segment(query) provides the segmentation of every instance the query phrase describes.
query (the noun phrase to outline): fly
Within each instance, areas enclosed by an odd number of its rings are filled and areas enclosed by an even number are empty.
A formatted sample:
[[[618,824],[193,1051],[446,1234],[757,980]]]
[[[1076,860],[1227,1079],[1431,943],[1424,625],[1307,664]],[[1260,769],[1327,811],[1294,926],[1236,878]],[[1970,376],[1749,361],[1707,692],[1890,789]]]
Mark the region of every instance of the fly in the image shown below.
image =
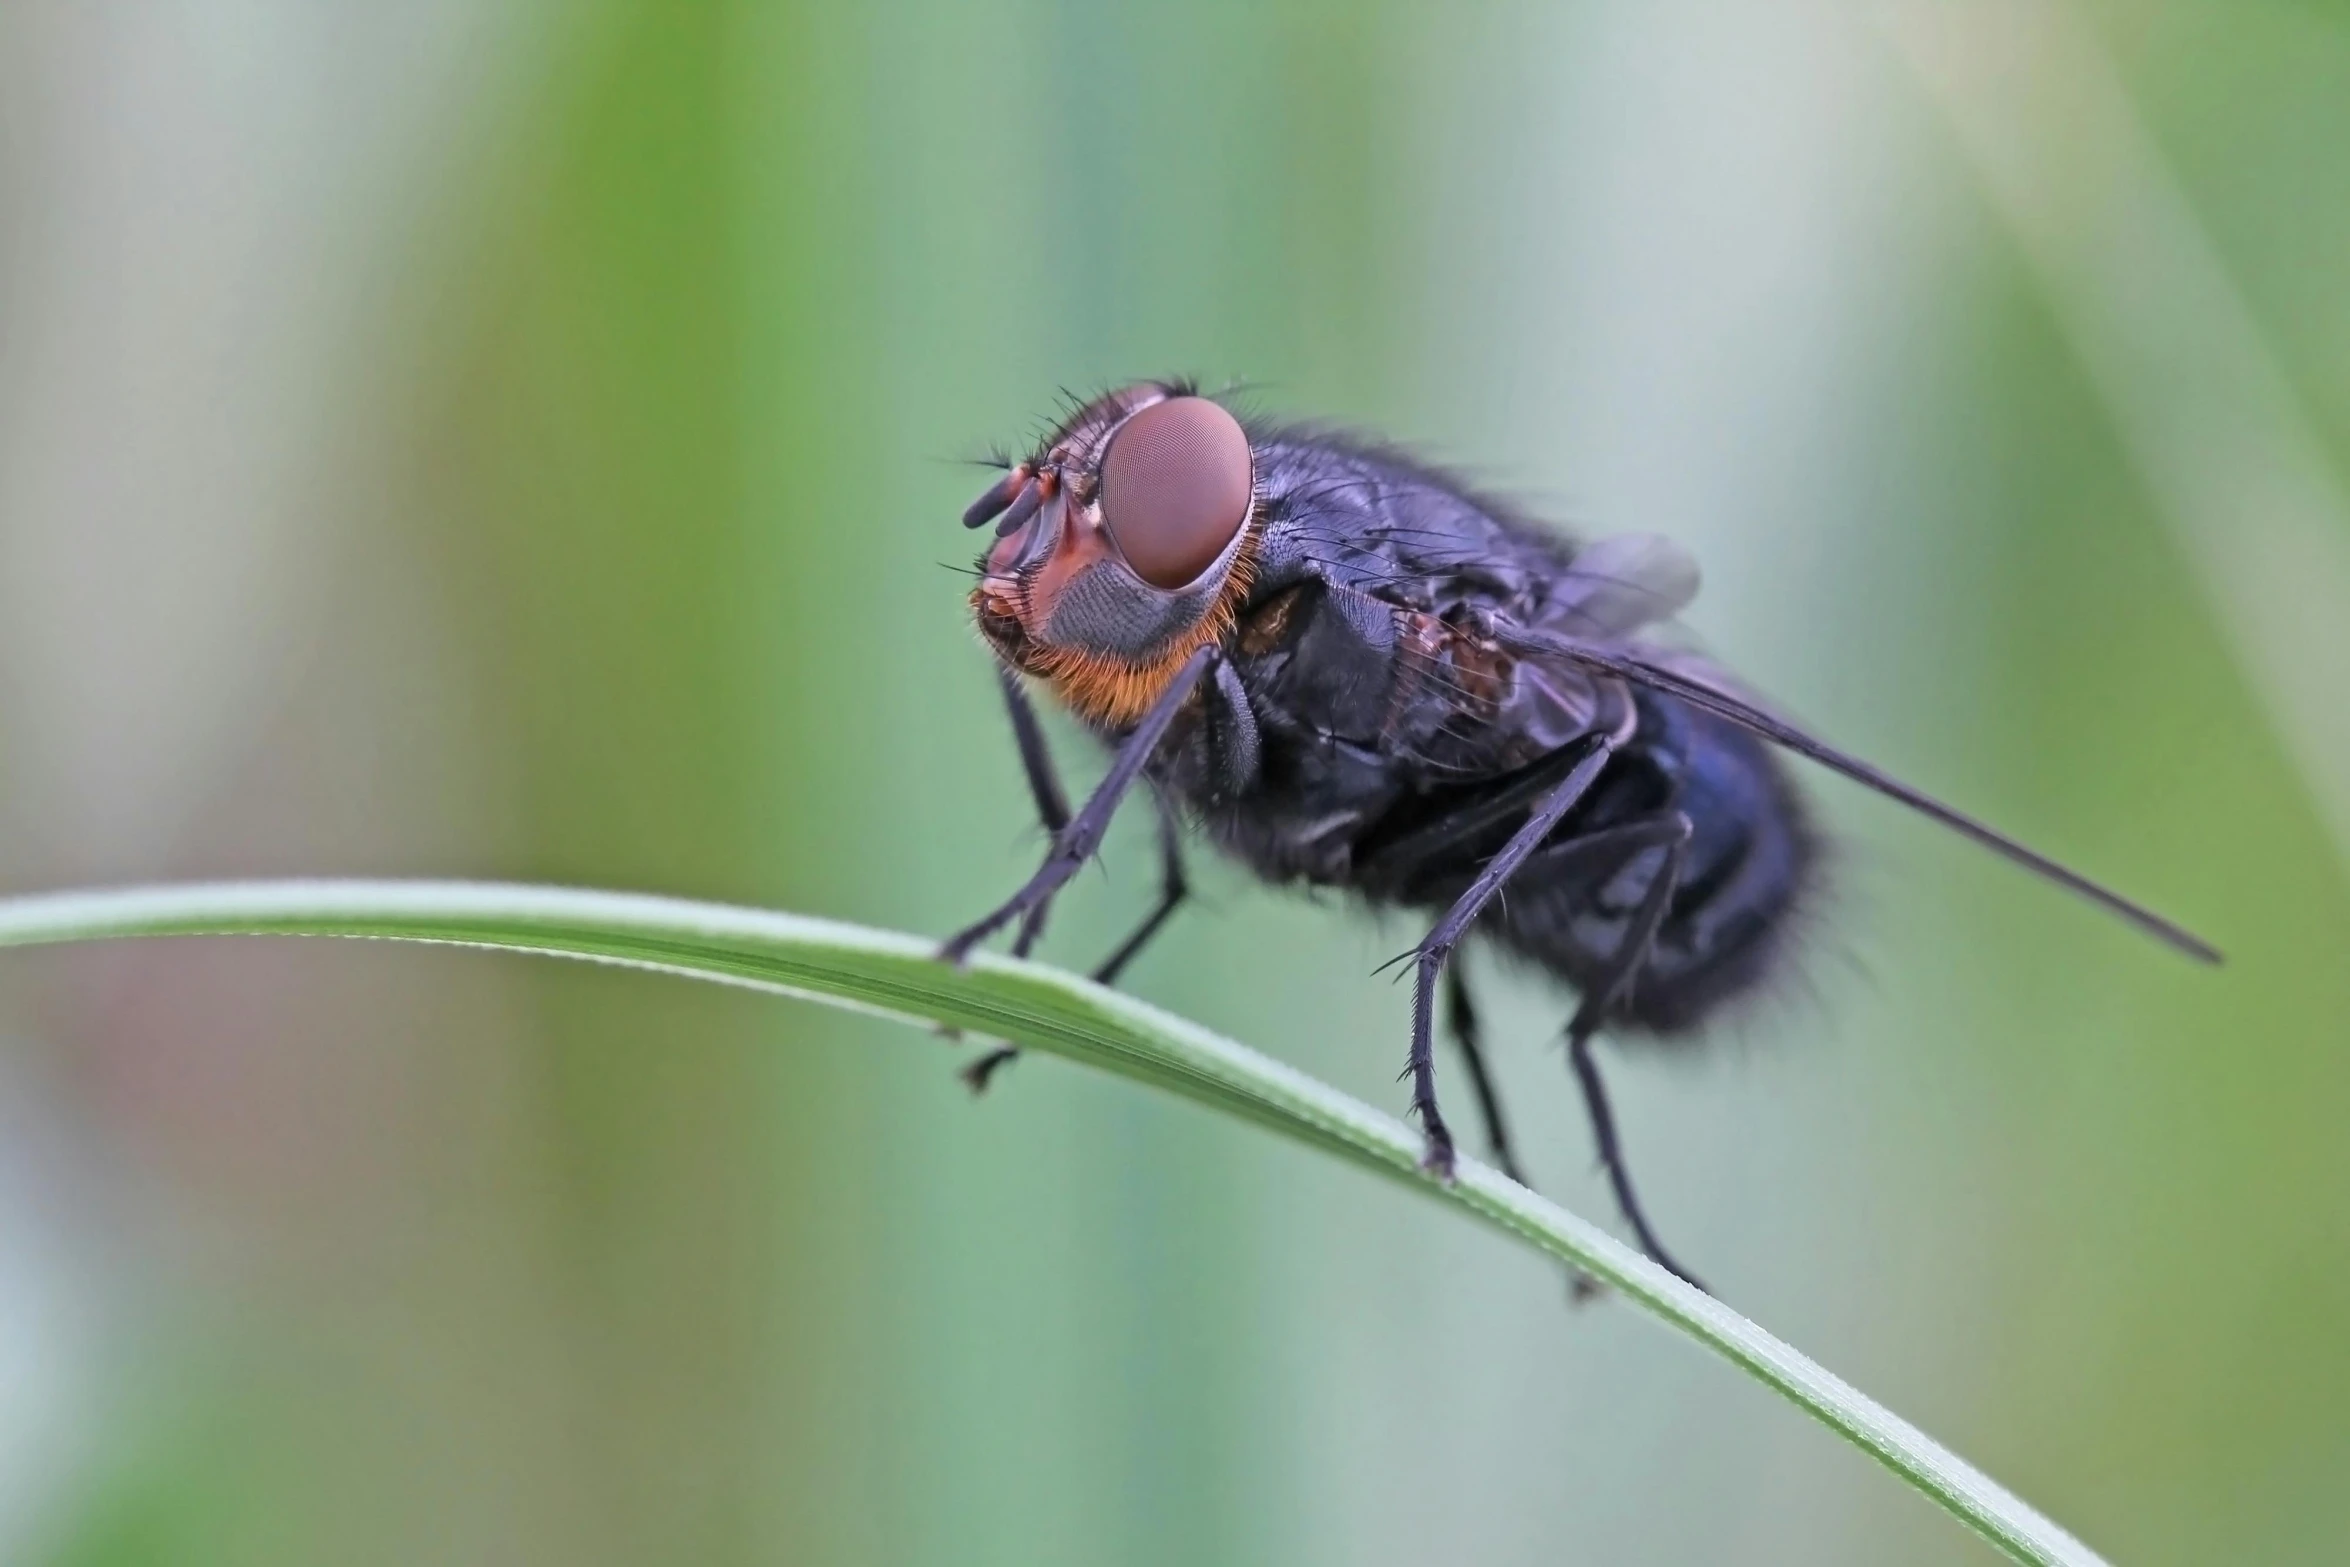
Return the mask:
[[[1793,752],[1892,797],[2202,962],[2221,955],[2186,930],[1809,734],[1659,633],[1696,594],[1697,572],[1677,546],[1645,535],[1576,543],[1396,449],[1315,428],[1241,419],[1185,381],[1129,385],[1080,407],[966,510],[966,527],[995,526],[970,605],[998,664],[1014,738],[1051,845],[1040,869],[1010,900],[943,944],[952,962],[1009,925],[1015,954],[1033,948],[1058,890],[1096,851],[1119,802],[1141,781],[1157,806],[1163,885],[1151,913],[1093,974],[1112,984],[1186,897],[1182,837],[1189,826],[1268,883],[1338,888],[1436,921],[1409,954],[1415,985],[1406,1074],[1430,1172],[1449,1177],[1456,1145],[1437,1101],[1433,1045],[1439,993],[1498,1165],[1521,1178],[1455,952],[1472,934],[1533,962],[1576,994],[1565,1040],[1600,1159],[1628,1225],[1649,1257],[1694,1284],[1655,1234],[1634,1189],[1592,1044],[1600,1032],[1667,1037],[1693,1032],[1780,970],[1821,887],[1821,839],[1779,753]],[[1112,751],[1105,778],[1072,813],[1026,691],[1031,681],[1049,692]],[[969,1070],[976,1087],[1015,1053],[1000,1048]]]

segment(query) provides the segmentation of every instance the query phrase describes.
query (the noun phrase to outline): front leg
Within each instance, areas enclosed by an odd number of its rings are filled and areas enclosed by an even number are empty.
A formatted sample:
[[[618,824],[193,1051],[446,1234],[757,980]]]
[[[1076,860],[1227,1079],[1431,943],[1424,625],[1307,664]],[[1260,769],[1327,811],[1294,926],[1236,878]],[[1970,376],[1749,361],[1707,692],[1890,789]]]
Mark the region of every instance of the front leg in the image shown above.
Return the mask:
[[[1154,754],[1181,708],[1220,654],[1213,646],[1201,648],[1182,666],[1124,742],[1100,784],[1075,815],[1054,836],[1043,865],[1009,901],[941,945],[940,958],[961,965],[980,942],[1017,919],[1019,924],[1011,952],[1024,957],[1036,940],[1053,897],[1097,850],[1119,803]]]
[[[1069,824],[1071,811],[1041,725],[1017,671],[999,661],[995,670],[1022,766],[1040,822],[1048,834],[1057,834]],[[1017,1046],[995,1046],[960,1073],[974,1093],[984,1092],[995,1073],[1019,1057]],[[949,1037],[960,1039],[961,1030],[948,1030]]]
[[[1040,723],[1017,672],[999,662],[996,672],[1023,768],[1040,821],[1048,832],[1059,832],[1070,821],[1070,809]]]
[[[1161,863],[1160,890],[1152,909],[1120,945],[1094,971],[1090,977],[1097,984],[1114,987],[1125,968],[1148,946],[1188,896],[1189,888],[1183,854],[1181,821],[1164,796],[1154,792]]]
[[[1189,895],[1183,856],[1180,821],[1164,798],[1154,793],[1161,855],[1161,883],[1158,899],[1143,920],[1091,975],[1093,983],[1114,987],[1122,971],[1154,938]],[[1017,1046],[999,1045],[962,1070],[964,1081],[976,1093],[984,1093],[997,1073],[1017,1059],[1021,1052]]]

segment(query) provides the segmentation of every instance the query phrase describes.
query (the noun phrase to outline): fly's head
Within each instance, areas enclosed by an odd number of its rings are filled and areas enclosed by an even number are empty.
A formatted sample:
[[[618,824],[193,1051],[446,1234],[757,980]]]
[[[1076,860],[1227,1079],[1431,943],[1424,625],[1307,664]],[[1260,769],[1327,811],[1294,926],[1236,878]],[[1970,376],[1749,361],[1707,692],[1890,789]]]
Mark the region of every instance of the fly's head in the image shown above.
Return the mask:
[[[1048,681],[1079,715],[1112,727],[1136,721],[1195,650],[1227,636],[1250,577],[1257,505],[1255,461],[1247,435],[1230,412],[1179,382],[1144,382],[1107,394],[1081,408],[965,512],[966,527],[995,524],[996,539],[980,562],[981,580],[970,597],[980,631],[1009,664]]]

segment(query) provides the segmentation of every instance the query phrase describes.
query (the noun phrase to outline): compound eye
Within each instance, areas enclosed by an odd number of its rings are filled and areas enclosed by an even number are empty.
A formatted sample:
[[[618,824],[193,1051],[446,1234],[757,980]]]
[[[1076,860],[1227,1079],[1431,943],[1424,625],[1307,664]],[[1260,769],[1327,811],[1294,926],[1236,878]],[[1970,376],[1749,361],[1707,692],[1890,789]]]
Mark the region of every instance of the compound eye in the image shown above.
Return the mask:
[[[1248,440],[1237,420],[1221,406],[1205,398],[1184,395],[1155,404],[1128,419],[1112,438],[1101,468],[1102,520],[1130,567],[1151,586],[1171,590],[1193,582],[1228,546],[1246,518],[1253,492],[1252,458]]]

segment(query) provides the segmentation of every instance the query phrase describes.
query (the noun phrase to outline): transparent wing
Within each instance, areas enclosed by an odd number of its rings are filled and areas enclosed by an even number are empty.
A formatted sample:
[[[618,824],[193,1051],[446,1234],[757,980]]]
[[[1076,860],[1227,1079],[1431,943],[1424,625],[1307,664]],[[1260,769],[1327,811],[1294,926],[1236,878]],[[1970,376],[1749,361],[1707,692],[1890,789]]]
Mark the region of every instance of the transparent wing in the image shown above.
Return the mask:
[[[1694,559],[1678,545],[1659,535],[1627,534],[1600,539],[1582,547],[1552,585],[1539,618],[1543,628],[1588,638],[1618,638],[1676,615],[1695,598],[1701,579]]]
[[[1542,630],[1503,627],[1497,639],[1523,657],[1568,666],[1666,694],[1839,773],[1934,820],[1996,854],[2102,908],[2179,951],[2205,962],[2219,962],[2219,951],[2176,924],[1867,763],[1824,742],[1730,686],[1722,676],[1698,660],[1635,644],[1565,636]]]

